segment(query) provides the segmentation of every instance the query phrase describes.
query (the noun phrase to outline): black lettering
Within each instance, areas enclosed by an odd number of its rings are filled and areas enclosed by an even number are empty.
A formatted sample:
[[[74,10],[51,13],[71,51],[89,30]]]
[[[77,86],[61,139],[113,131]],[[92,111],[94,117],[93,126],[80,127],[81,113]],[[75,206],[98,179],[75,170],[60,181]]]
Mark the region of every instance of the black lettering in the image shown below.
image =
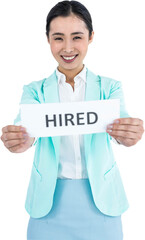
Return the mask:
[[[46,127],[49,127],[49,122],[53,122],[54,123],[54,127],[56,127],[56,115],[54,113],[53,118],[54,119],[48,119],[48,115],[45,115],[46,123]]]
[[[65,125],[68,126],[68,122],[70,121],[72,125],[75,125],[73,121],[71,120],[74,118],[73,114],[67,114],[63,115],[65,116]]]
[[[62,126],[62,116],[63,115],[59,114],[59,125]]]
[[[93,124],[97,122],[98,120],[98,115],[94,112],[87,112],[87,124]],[[95,119],[94,117],[94,121],[91,122],[90,117],[90,115],[94,115]]]
[[[77,113],[77,125],[84,125],[86,123],[81,123],[80,120],[84,119],[84,117],[80,117],[81,114],[85,114],[83,113]]]

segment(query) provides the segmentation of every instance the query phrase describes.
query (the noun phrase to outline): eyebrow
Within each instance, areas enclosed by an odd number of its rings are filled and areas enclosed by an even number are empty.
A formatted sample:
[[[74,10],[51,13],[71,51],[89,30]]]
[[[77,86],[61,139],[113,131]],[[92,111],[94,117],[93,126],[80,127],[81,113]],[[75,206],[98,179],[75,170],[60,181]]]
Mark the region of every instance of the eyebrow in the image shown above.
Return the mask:
[[[55,32],[57,33],[53,33],[52,36],[58,35],[63,36],[64,36],[64,34],[59,32]],[[71,35],[72,35],[85,34],[82,32],[75,32],[71,33]]]

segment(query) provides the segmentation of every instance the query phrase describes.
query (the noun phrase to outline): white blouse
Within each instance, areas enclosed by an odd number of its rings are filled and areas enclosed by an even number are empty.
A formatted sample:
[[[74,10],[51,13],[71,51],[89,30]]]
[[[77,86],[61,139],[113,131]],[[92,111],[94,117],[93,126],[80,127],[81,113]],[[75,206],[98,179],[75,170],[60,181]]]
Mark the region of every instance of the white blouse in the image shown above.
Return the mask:
[[[86,166],[85,161],[84,138],[83,135],[77,135],[77,132],[76,135],[62,136],[61,135],[60,142],[60,154],[59,163],[58,174],[58,178],[62,178],[77,179],[88,178]],[[60,102],[71,102],[84,101],[85,97],[86,77],[86,68],[85,65],[83,69],[74,79],[74,91],[72,87],[69,83],[66,83],[66,79],[65,75],[60,72],[56,68],[56,74],[58,78],[58,82],[59,94]]]

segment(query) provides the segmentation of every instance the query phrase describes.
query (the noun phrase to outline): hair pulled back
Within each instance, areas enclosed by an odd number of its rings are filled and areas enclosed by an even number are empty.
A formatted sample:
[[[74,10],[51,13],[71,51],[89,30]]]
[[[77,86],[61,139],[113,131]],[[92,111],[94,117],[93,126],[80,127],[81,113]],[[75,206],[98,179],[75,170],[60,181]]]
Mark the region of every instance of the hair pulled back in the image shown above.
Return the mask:
[[[90,14],[86,7],[84,5],[77,1],[62,1],[60,2],[59,2],[52,8],[48,14],[46,21],[46,34],[49,38],[50,25],[51,21],[55,18],[60,16],[65,17],[67,17],[71,15],[72,14],[76,15],[78,17],[85,22],[86,26],[89,31],[89,38],[92,34],[93,28],[92,23],[92,19]]]

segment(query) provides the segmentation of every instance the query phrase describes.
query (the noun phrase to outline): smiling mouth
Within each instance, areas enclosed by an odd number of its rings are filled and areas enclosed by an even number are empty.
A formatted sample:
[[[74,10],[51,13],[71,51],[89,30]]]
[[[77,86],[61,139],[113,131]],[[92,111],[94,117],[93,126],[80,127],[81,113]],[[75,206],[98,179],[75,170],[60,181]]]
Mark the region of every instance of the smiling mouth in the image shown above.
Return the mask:
[[[70,56],[65,56],[61,55],[62,59],[66,62],[69,63],[74,61],[78,55],[77,53],[76,55]]]

